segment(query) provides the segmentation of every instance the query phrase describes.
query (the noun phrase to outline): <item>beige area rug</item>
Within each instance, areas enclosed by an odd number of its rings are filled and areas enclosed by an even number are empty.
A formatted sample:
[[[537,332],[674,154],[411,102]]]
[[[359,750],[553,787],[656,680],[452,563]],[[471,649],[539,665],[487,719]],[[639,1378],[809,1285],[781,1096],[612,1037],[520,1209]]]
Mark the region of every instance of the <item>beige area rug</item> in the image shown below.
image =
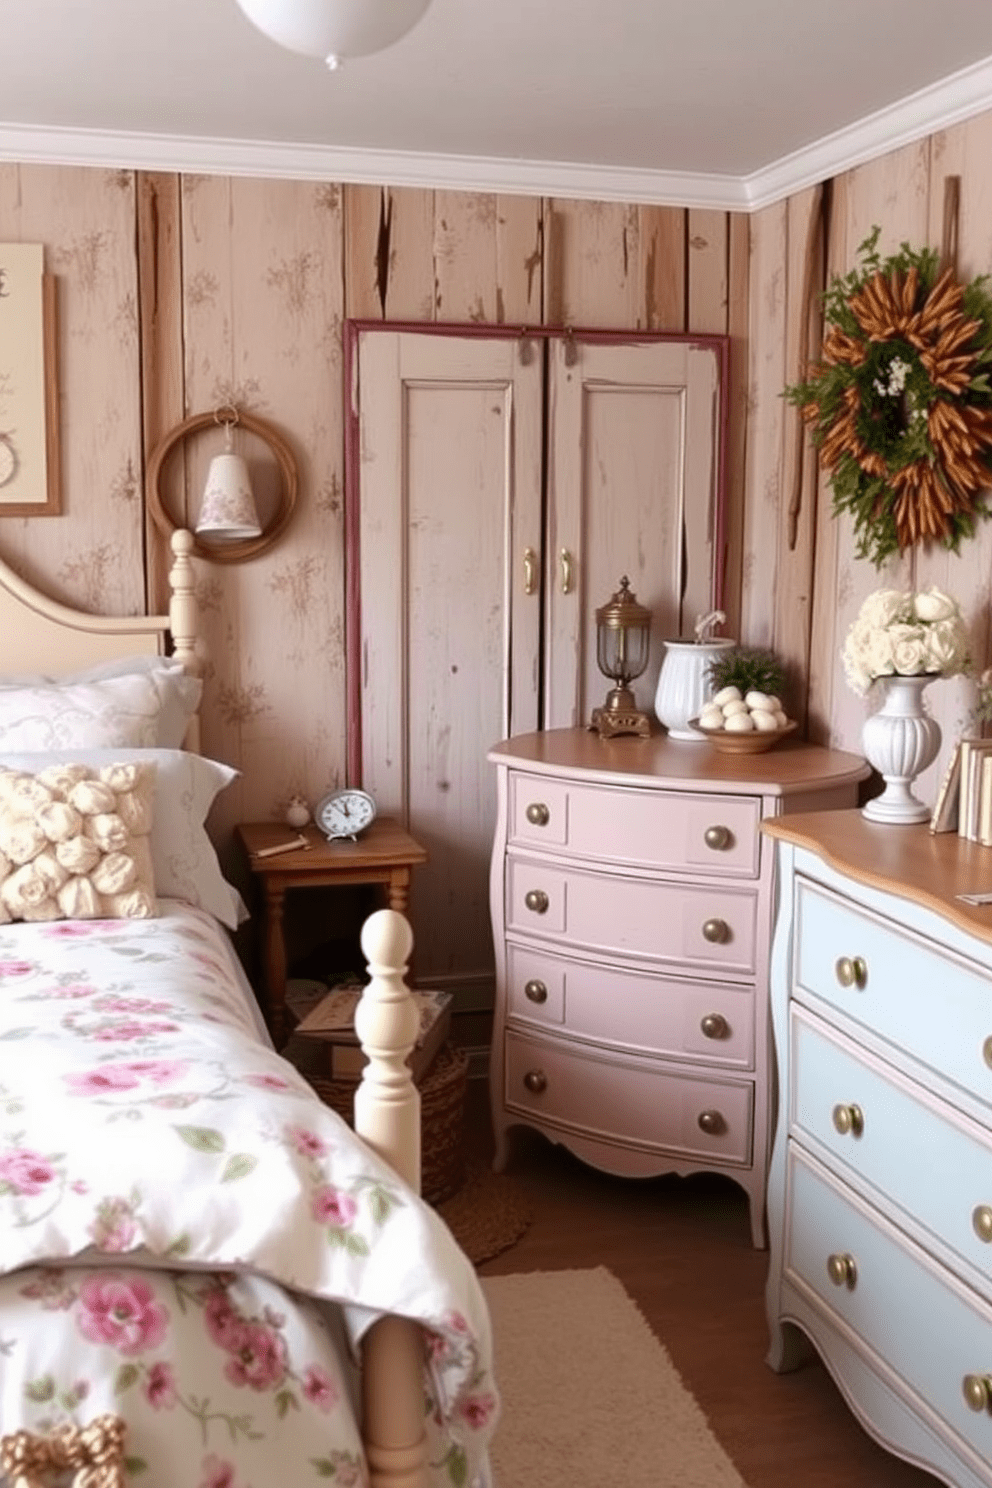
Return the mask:
[[[496,1374],[504,1406],[491,1451],[496,1488],[745,1488],[745,1483],[707,1425],[706,1418],[633,1301],[611,1272],[602,1268],[489,1277],[481,1281],[491,1310],[495,1343]]]

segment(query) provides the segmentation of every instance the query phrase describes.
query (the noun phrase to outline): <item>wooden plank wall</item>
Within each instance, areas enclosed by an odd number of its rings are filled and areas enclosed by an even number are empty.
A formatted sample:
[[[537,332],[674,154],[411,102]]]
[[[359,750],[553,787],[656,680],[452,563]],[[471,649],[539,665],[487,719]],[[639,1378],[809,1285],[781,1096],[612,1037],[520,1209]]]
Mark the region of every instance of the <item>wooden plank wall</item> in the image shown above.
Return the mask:
[[[281,544],[246,566],[198,565],[208,630],[204,746],[244,771],[217,814],[221,833],[237,818],[279,814],[294,791],[314,798],[346,776],[342,329],[346,317],[728,332],[732,342],[725,598],[730,634],[781,650],[790,665],[792,709],[807,719],[810,736],[857,751],[867,705],[844,684],[839,655],[844,636],[864,595],[879,584],[942,583],[965,603],[980,664],[989,649],[992,525],[986,523],[960,556],[922,552],[891,562],[881,574],[855,556],[847,519],[837,519],[782,387],[798,375],[804,346],[815,352],[817,317],[809,317],[809,278],[851,267],[859,244],[878,223],[881,249],[940,241],[946,179],[960,180],[959,271],[966,278],[992,268],[992,114],[982,115],[748,216],[680,208],[452,192],[10,164],[0,165],[0,241],[40,241],[58,281],[63,516],[2,519],[0,553],[67,602],[133,612],[163,602],[164,549],[144,510],[143,473],[154,446],[179,419],[233,397],[276,424],[297,452],[302,477],[297,515]],[[205,438],[171,461],[164,485],[175,517],[193,515],[210,447]],[[936,773],[971,704],[972,690],[962,682],[931,687],[930,702],[948,737]]]
[[[781,401],[782,386],[796,380],[804,307],[802,282],[814,199],[807,191],[751,217],[750,342],[741,614],[741,633],[751,643],[774,645],[790,662],[795,707],[807,715],[809,737],[859,753],[862,725],[875,700],[860,698],[847,687],[840,658],[845,636],[865,596],[878,587],[923,588],[935,583],[960,599],[970,624],[973,653],[980,667],[989,660],[992,583],[992,523],[983,523],[957,556],[937,550],[916,550],[890,560],[880,570],[856,555],[849,518],[832,516],[830,487],[817,475],[808,445],[802,469],[799,515],[794,542],[789,542],[789,505],[795,493],[795,443],[804,443],[796,411]],[[857,261],[859,246],[877,224],[881,254],[897,251],[902,242],[941,247],[946,181],[956,176],[961,184],[957,271],[965,280],[992,270],[992,115],[987,114],[876,159],[827,183],[824,202],[826,273],[846,273]],[[952,743],[967,724],[975,693],[972,684],[957,679],[930,686],[927,701],[945,734],[941,754],[919,782],[921,799],[932,799]]]
[[[277,425],[300,462],[300,497],[292,525],[280,544],[246,565],[197,564],[207,649],[203,748],[243,770],[242,780],[220,801],[215,820],[221,836],[237,820],[281,814],[291,793],[312,799],[345,778],[344,573],[342,328],[345,317],[460,323],[533,324],[733,333],[741,352],[747,335],[747,221],[719,212],[454,192],[0,164],[0,240],[41,241],[59,279],[63,446],[66,472],[63,517],[4,520],[0,534],[2,555],[68,602],[135,612],[164,602],[165,545],[143,509],[143,472],[156,443],[182,418],[233,400]],[[205,436],[179,447],[164,466],[161,495],[174,520],[193,520],[213,442]],[[743,509],[744,377],[736,364],[731,507]],[[738,598],[740,518],[732,515],[726,566],[731,607]]]

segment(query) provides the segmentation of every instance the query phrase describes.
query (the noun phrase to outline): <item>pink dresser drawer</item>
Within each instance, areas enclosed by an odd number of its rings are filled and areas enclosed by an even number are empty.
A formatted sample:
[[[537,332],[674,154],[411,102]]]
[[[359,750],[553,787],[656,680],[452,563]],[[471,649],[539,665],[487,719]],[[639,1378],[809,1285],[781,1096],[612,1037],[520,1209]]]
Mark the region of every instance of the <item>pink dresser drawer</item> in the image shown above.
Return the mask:
[[[520,772],[509,773],[510,842],[517,845],[541,848],[570,856],[593,858],[597,863],[660,870],[675,869],[714,876],[757,877],[760,864],[760,802],[758,797],[680,793],[633,789],[619,791],[610,787],[553,780]]]
[[[562,1030],[611,1048],[686,1060],[704,1059],[715,1066],[750,1070],[754,1057],[754,988],[744,985],[690,981],[577,959],[509,941],[507,948],[507,1016],[516,1024],[527,1022],[552,1032]]]
[[[755,974],[757,890],[720,884],[702,885],[603,875],[510,854],[506,860],[506,931],[557,939],[566,936],[570,948],[595,952],[747,976]]]
[[[507,1108],[590,1136],[644,1149],[739,1165],[751,1161],[753,1088],[750,1082],[699,1078],[681,1074],[668,1063],[654,1068],[643,1062],[627,1062],[561,1043],[546,1042],[510,1031],[505,1036],[505,1103]]]

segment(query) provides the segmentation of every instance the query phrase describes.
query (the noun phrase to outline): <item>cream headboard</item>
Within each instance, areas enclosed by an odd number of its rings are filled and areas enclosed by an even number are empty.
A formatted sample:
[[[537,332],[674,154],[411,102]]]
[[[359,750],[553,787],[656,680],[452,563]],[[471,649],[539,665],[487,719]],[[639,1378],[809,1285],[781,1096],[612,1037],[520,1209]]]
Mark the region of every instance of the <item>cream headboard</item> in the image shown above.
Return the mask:
[[[104,662],[138,654],[174,654],[192,673],[197,670],[195,657],[196,625],[195,574],[190,556],[194,542],[190,533],[179,529],[171,538],[173,561],[169,576],[171,593],[168,616],[103,617],[75,610],[41,594],[0,560],[0,675],[39,673],[58,676]]]

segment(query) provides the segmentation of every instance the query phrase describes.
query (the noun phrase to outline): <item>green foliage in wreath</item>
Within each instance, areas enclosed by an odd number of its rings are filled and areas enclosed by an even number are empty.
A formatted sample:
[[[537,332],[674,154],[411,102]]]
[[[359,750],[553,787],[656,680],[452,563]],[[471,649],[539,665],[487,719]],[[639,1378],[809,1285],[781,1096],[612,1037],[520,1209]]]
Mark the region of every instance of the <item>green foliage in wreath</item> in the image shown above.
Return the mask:
[[[937,251],[901,245],[899,252],[882,260],[877,250],[878,226],[859,247],[859,265],[846,275],[834,276],[823,297],[825,330],[821,361],[809,369],[805,381],[784,388],[784,397],[799,408],[830,476],[835,514],[847,512],[853,517],[859,557],[869,557],[878,568],[892,553],[922,543],[938,542],[956,553],[962,538],[973,534],[977,517],[992,515],[984,500],[992,481],[992,301],[983,275],[966,285],[958,283],[951,268],[940,269]]]

